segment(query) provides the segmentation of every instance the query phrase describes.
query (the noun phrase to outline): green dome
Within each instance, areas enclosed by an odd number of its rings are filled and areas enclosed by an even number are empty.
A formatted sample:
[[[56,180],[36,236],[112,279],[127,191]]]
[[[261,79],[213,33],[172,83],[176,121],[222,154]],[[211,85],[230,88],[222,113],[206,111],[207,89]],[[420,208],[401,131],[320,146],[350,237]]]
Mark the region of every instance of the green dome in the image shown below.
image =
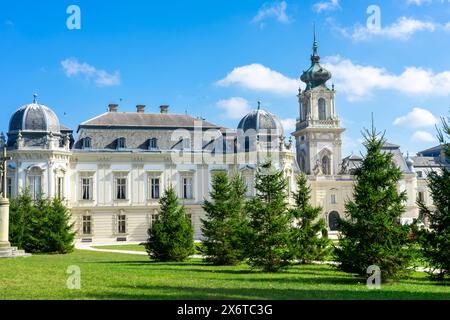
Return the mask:
[[[323,85],[325,85],[327,81],[331,79],[332,75],[329,71],[323,68],[320,64],[320,57],[318,54],[318,47],[316,37],[314,37],[313,54],[311,57],[311,67],[306,71],[304,71],[301,77],[301,81],[307,84],[307,90]]]

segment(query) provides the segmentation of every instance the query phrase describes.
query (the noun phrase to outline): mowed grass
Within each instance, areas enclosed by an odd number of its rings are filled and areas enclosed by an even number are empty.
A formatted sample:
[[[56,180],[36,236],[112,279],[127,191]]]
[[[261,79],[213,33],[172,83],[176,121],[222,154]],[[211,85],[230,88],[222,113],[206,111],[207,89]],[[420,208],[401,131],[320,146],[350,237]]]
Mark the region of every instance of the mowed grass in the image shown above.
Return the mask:
[[[134,245],[110,245],[94,246],[91,248],[100,249],[112,250],[125,251],[129,251],[146,252],[145,246],[136,244]],[[202,250],[202,244],[196,242],[195,247],[195,252],[193,252],[197,255],[202,255],[201,248]]]
[[[137,245],[120,245],[100,246],[93,246],[93,248],[98,249],[114,250],[125,251],[130,251],[145,252],[146,250],[144,246],[143,245],[139,245],[135,244]]]
[[[337,271],[333,267],[322,265],[295,266],[282,273],[276,274],[267,274],[253,271],[246,265],[223,267],[206,266],[199,260],[190,260],[184,263],[156,263],[143,256],[83,251],[76,251],[68,255],[36,255],[27,258],[5,259],[0,260],[0,299],[187,299],[450,299],[450,286],[433,282],[423,273],[413,273],[410,279],[383,286],[380,291],[368,290],[363,279]],[[67,276],[66,269],[74,264],[81,268],[81,290],[69,290],[66,286]]]

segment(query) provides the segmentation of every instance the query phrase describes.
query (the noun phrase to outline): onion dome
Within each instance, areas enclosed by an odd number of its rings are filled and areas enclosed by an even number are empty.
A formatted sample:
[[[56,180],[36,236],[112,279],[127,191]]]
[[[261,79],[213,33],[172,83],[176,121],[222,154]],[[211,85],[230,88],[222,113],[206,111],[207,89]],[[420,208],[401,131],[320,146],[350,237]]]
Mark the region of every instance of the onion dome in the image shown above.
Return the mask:
[[[331,72],[323,68],[320,64],[320,57],[318,54],[318,46],[315,33],[314,36],[313,53],[311,57],[311,67],[306,71],[304,71],[301,77],[301,81],[307,84],[307,90],[315,88],[319,86],[324,86],[328,80],[330,80],[332,76]]]

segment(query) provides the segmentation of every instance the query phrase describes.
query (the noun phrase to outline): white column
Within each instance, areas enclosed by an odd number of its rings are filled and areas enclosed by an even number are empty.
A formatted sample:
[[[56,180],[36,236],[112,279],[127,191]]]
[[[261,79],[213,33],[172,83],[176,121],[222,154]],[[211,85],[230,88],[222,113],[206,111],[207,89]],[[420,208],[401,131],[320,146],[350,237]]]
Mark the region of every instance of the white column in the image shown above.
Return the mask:
[[[6,198],[0,198],[0,248],[8,248],[10,247],[9,238],[9,200]]]

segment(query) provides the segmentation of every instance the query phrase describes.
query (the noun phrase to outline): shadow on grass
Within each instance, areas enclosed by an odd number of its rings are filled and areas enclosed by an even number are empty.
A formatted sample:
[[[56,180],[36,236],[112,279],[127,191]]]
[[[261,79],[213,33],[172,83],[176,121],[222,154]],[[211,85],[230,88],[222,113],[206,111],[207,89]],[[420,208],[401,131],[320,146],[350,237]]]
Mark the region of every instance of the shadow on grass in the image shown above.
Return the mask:
[[[449,299],[449,295],[444,293],[431,293],[399,291],[359,291],[352,289],[333,290],[327,289],[308,290],[296,289],[281,289],[269,288],[265,289],[257,288],[208,288],[173,286],[133,286],[127,285],[114,288],[114,293],[107,292],[103,293],[90,293],[85,296],[89,299],[112,299],[135,300],[200,300],[221,299],[233,300],[237,299],[254,300],[268,299],[279,300],[285,300],[289,299],[296,300],[385,300],[442,300]],[[133,290],[138,292],[133,294]]]

